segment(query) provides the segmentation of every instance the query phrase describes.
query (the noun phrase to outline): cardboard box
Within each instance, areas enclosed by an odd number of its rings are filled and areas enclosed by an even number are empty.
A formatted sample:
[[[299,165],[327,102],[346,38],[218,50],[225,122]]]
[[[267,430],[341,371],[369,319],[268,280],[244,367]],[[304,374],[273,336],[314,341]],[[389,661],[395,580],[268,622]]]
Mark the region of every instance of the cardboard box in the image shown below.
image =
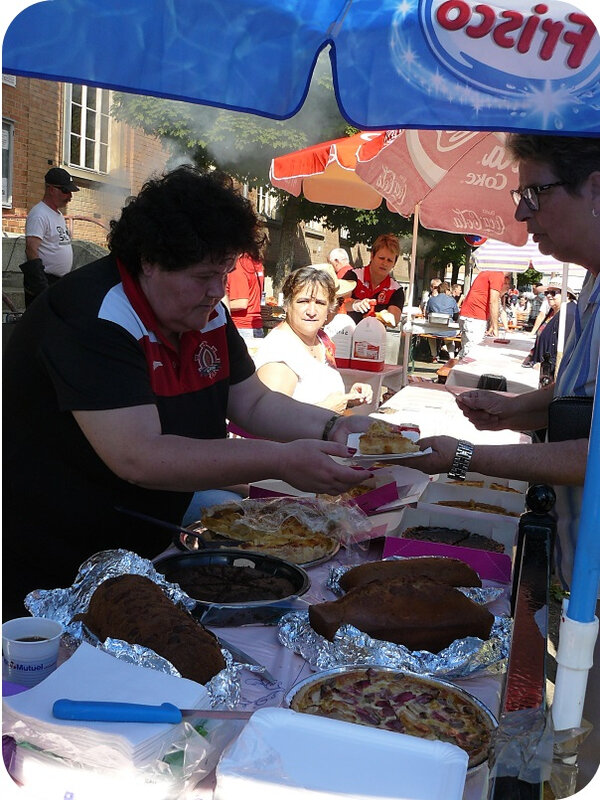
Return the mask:
[[[507,584],[511,582],[518,523],[518,519],[490,514],[477,514],[467,511],[455,513],[459,510],[436,506],[422,506],[418,504],[416,508],[407,507],[402,513],[400,524],[386,539],[382,555],[383,559],[397,554],[403,556],[436,555],[457,558],[470,565],[484,579]],[[471,548],[402,538],[402,532],[409,527],[430,526],[464,529],[470,532],[487,536],[501,543],[504,547],[504,553],[497,553]]]
[[[482,482],[482,488],[486,488],[490,489],[492,484],[499,486],[509,487],[517,492],[524,494],[528,491],[528,482],[513,479],[497,478],[474,472],[468,472],[464,483],[458,482],[448,478],[447,474],[441,474],[436,477],[436,480],[442,483],[459,486],[463,486],[470,481]]]
[[[503,492],[496,491],[488,488],[480,488],[444,483],[437,481],[429,484],[420,497],[418,504],[437,504],[441,501],[448,501],[467,502],[472,500],[476,503],[480,503],[502,507],[508,512],[506,515],[474,510],[467,510],[469,514],[483,515],[487,517],[492,516],[505,516],[516,520],[526,510],[524,497],[521,493]],[[442,506],[450,512],[465,513],[466,509],[449,506]]]

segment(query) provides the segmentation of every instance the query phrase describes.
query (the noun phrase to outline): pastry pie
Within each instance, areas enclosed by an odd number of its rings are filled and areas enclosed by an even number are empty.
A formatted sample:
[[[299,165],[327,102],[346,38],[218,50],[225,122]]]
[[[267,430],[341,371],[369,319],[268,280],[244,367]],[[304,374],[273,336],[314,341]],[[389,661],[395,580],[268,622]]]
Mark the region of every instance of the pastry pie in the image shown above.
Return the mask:
[[[405,529],[401,534],[402,538],[440,543],[467,547],[491,551],[494,552],[504,553],[504,546],[496,540],[481,534],[472,533],[465,529],[455,529],[431,526],[417,526]]]
[[[362,455],[379,454],[400,454],[418,452],[420,447],[403,434],[401,427],[392,425],[381,420],[377,420],[372,422],[368,430],[359,437],[360,447],[360,451]]]
[[[516,489],[515,488],[494,482],[490,484],[490,489],[514,493],[521,493]]]
[[[333,555],[339,549],[339,541],[335,538],[336,523],[328,518],[313,504],[285,497],[268,500],[247,500],[240,503],[227,503],[209,508],[204,511],[201,522],[208,532],[240,540],[236,547],[273,555],[295,564],[307,564]]]
[[[470,695],[448,684],[406,673],[370,667],[357,667],[335,674],[318,677],[297,691],[289,705],[294,710],[416,736],[424,739],[445,741],[458,746],[467,752],[469,769],[487,760],[494,720]]]
[[[517,517],[521,515],[519,513],[509,511],[503,507],[491,504],[484,503],[471,499],[463,501],[453,500],[445,500],[437,501],[437,504],[451,507],[462,508],[468,510],[473,510],[488,513],[492,513]]]

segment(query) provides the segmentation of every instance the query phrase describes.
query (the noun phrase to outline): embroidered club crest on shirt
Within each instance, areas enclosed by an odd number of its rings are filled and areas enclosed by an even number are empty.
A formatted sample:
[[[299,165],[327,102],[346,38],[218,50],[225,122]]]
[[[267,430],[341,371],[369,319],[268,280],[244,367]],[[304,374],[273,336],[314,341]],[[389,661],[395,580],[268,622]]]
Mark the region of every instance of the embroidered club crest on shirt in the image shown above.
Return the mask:
[[[201,342],[195,355],[194,360],[197,364],[199,373],[204,376],[212,378],[221,370],[221,361],[218,355],[218,351],[216,347],[205,342]]]

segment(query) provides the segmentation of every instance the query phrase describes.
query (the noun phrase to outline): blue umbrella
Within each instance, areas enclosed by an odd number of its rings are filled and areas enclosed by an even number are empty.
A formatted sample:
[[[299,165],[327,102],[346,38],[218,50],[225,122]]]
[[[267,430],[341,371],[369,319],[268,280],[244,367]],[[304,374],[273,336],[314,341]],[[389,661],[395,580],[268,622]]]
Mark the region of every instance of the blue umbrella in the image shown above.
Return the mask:
[[[574,6],[552,0],[533,5],[530,0],[501,0],[489,5],[470,0],[53,0],[26,8],[9,26],[3,44],[3,72],[78,83],[218,106],[282,119],[292,116],[304,102],[318,52],[329,45],[336,93],[341,111],[348,120],[360,128],[426,128],[542,131],[600,134],[600,39],[591,19]]]
[[[499,0],[492,5],[470,0],[53,0],[26,8],[9,26],[3,42],[3,73],[79,83],[227,108],[282,119],[292,116],[304,102],[318,53],[329,45],[335,89],[342,114],[361,129],[416,128],[526,131],[600,136],[600,38],[592,20],[576,6],[551,0],[533,5],[530,0]],[[600,567],[600,539],[595,532],[600,506],[597,490],[600,468],[600,413],[595,409],[568,619],[586,626],[593,620]]]

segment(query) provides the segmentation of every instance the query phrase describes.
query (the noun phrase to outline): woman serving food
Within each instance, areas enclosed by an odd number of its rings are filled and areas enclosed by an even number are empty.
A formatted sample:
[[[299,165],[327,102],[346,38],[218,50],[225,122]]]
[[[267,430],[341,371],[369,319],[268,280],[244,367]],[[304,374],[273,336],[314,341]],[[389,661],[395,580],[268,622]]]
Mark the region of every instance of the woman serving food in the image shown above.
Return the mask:
[[[350,403],[357,404],[369,403],[372,399],[372,388],[367,384],[355,382],[347,394],[342,377],[335,365],[335,350],[333,344],[322,328],[337,305],[337,296],[350,291],[352,287],[348,281],[341,281],[325,265],[303,267],[292,272],[287,278],[282,289],[286,319],[268,334],[255,357],[258,378],[269,388],[292,397],[297,400],[330,409],[342,413]]]
[[[400,251],[399,241],[395,235],[385,234],[376,238],[371,249],[371,262],[365,267],[349,270],[345,275],[345,279],[357,282],[351,296],[346,304],[349,308],[348,314],[357,323],[366,316],[375,315],[386,325],[395,326],[399,324],[405,299],[404,290],[391,276]]]

